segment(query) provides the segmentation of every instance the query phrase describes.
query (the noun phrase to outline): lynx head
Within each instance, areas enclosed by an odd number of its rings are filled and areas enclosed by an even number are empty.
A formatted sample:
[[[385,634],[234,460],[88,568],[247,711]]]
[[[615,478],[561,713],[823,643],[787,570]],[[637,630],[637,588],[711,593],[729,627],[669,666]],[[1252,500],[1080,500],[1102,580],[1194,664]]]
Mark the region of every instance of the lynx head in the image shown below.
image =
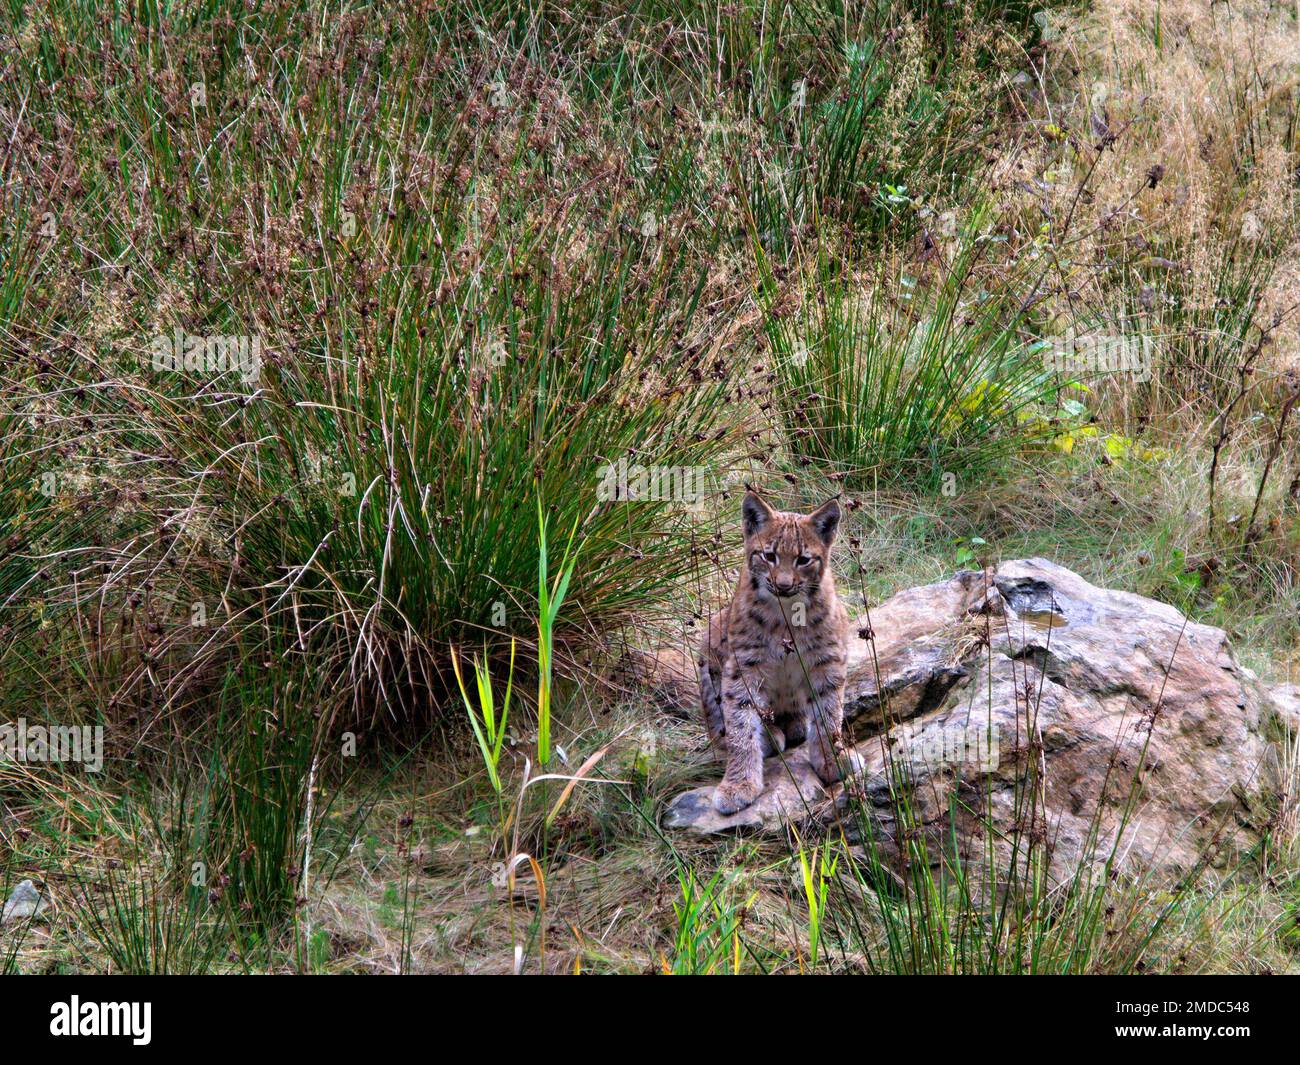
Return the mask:
[[[830,548],[835,539],[841,516],[838,502],[832,499],[810,515],[776,511],[753,492],[746,492],[742,506],[742,521],[751,587],[763,597],[774,596],[783,599],[812,596],[829,573]]]

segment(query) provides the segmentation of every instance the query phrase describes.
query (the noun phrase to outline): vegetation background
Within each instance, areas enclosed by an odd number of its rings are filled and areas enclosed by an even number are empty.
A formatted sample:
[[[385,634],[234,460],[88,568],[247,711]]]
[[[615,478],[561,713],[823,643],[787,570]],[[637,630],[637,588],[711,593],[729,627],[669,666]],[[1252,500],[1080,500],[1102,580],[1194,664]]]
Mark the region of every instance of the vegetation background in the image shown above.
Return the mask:
[[[655,820],[665,798],[712,775],[702,729],[655,704],[619,668],[629,649],[690,640],[735,575],[739,484],[757,483],[792,509],[844,493],[843,584],[856,608],[974,561],[1045,554],[1097,582],[1157,597],[1231,632],[1246,663],[1274,682],[1300,673],[1299,290],[1300,28],[1294,3],[1103,0],[1041,7],[1016,0],[405,2],[7,2],[0,19],[0,719],[104,726],[106,770],[0,761],[0,889],[29,877],[45,887],[46,911],[0,931],[0,968],[25,972],[1260,971],[1297,967],[1300,866],[1290,805],[1267,851],[1230,876],[1165,883],[1124,873],[1062,893],[1030,883],[1001,915],[943,877],[897,881],[837,840],[694,842],[662,836]],[[599,499],[602,471],[621,462],[703,472],[701,504]],[[261,356],[255,372],[157,369],[156,338],[233,338]],[[1050,357],[1080,338],[1110,337],[1150,357],[1150,374],[1055,372]]]

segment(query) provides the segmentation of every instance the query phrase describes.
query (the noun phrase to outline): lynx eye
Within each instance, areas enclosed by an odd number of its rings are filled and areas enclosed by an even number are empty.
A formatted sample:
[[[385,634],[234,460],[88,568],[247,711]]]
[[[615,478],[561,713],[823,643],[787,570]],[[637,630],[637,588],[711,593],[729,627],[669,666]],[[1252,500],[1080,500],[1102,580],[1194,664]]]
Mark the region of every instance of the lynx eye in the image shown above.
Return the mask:
[[[813,560],[811,556],[801,554],[797,559],[797,565],[802,567],[810,564]]]
[[[778,557],[775,551],[768,550],[763,552],[763,557],[768,563],[775,564],[777,561]]]

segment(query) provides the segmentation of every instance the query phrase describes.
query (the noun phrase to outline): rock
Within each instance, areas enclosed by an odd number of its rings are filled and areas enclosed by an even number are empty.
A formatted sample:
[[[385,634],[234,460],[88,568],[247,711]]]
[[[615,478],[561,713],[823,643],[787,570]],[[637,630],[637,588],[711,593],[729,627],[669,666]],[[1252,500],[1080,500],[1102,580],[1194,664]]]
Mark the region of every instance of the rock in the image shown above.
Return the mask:
[[[1294,684],[1281,684],[1270,689],[1270,695],[1288,724],[1291,731],[1300,734],[1300,685]]]
[[[883,856],[898,860],[896,782],[910,779],[912,829],[924,834],[931,860],[952,845],[983,858],[989,826],[1000,861],[1036,841],[1056,878],[1068,877],[1081,861],[1108,857],[1159,869],[1188,869],[1204,857],[1219,864],[1258,841],[1278,806],[1281,782],[1279,746],[1300,727],[1300,713],[1277,692],[1270,694],[1233,657],[1223,630],[1190,622],[1172,607],[1134,594],[1100,588],[1049,560],[1002,562],[994,571],[962,571],[948,581],[902,591],[862,618],[864,638],[854,639],[846,695],[846,733],[865,768],[847,785],[825,789],[812,776],[800,747],[768,761],[767,788],[752,807],[726,818],[713,812],[707,787],[674,798],[664,813],[664,826],[706,834],[738,829],[781,829],[786,822],[841,822],[851,838],[860,835],[862,813]],[[658,689],[681,698],[694,688],[670,653]]]
[[[25,879],[17,885],[4,905],[0,923],[32,917],[42,912],[47,904],[31,879]]]

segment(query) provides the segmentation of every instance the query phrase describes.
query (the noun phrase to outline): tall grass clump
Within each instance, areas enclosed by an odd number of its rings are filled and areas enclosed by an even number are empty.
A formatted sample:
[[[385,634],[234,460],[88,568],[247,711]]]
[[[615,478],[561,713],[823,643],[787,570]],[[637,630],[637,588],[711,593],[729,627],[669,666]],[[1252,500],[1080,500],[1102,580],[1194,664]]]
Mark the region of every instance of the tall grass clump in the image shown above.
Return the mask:
[[[206,625],[164,620],[148,642],[149,668],[130,669],[124,689],[161,688],[168,707],[184,706],[219,682],[240,638],[265,634],[268,649],[310,652],[368,714],[428,709],[451,688],[446,651],[453,639],[481,641],[499,656],[516,636],[531,655],[538,553],[533,499],[543,497],[553,529],[573,530],[584,560],[567,589],[565,620],[552,634],[558,664],[575,641],[609,633],[662,599],[689,566],[690,519],[674,499],[610,500],[597,490],[619,463],[716,473],[741,431],[729,412],[733,323],[712,283],[722,223],[678,201],[676,185],[641,181],[645,146],[589,147],[582,96],[519,52],[466,68],[447,62],[432,32],[408,10],[360,64],[354,39],[337,26],[337,47],[355,60],[358,83],[314,69],[317,29],[306,10],[280,4],[253,20],[267,32],[214,29],[216,56],[237,52],[249,62],[204,67],[198,37],[183,32],[176,55],[163,55],[145,34],[114,33],[114,68],[106,73],[71,45],[18,57],[13,77],[31,84],[56,74],[80,87],[67,117],[85,131],[73,161],[85,168],[83,196],[67,202],[80,231],[104,235],[98,254],[130,264],[134,295],[95,327],[102,358],[77,365],[45,403],[70,427],[91,416],[95,438],[138,487],[133,548],[101,559],[53,551],[47,597],[104,611],[165,594],[186,607],[202,603]],[[256,371],[206,372],[158,364],[159,345],[175,352],[189,337],[241,338],[261,354]],[[140,211],[124,209],[144,172],[152,176]],[[287,66],[274,59],[289,41],[304,45]],[[42,111],[31,119],[41,129],[59,124]],[[73,38],[91,31],[78,20],[64,29]],[[108,98],[95,114],[81,99]],[[68,236],[51,252],[73,255]],[[259,106],[231,110],[245,96]]]
[[[329,864],[317,840],[314,871],[311,867],[313,840],[327,822],[329,803],[316,793],[346,777],[345,761],[324,749],[323,734],[328,723],[329,702],[324,692],[288,670],[234,670],[225,678],[210,726],[215,741],[202,769],[201,818],[196,847],[204,854],[219,893],[227,896],[241,927],[234,929],[261,943],[278,935],[306,900],[311,873],[327,883]]]
[[[218,905],[219,893],[206,882],[206,854],[196,845],[201,829],[183,786],[166,791],[160,799],[140,799],[140,807],[128,802],[114,816],[116,854],[74,871],[70,884],[69,906],[112,972],[135,975],[201,975],[212,971],[222,960],[229,943],[228,907]]]
[[[990,466],[1043,433],[1037,405],[1054,403],[1057,383],[1044,369],[1041,344],[1031,339],[1023,299],[1030,286],[1017,287],[979,266],[994,235],[982,231],[978,216],[963,236],[951,260],[927,280],[903,266],[884,262],[857,275],[823,256],[802,276],[769,283],[767,332],[776,380],[773,403],[791,453],[803,464],[811,462],[849,477],[850,483],[901,482],[936,484],[946,471],[964,477]]]
[[[1021,46],[994,11],[1007,15],[1012,25],[1024,19],[1011,10],[1019,5],[991,3],[979,14],[966,5],[864,5],[826,22],[829,43],[818,58],[768,80],[771,116],[765,126],[766,140],[758,151],[735,145],[736,172],[746,190],[750,220],[765,255],[787,262],[794,248],[820,238],[825,225],[842,228],[862,240],[895,247],[925,228],[919,210],[930,203],[943,207],[969,198],[985,145],[997,137],[1006,85],[981,73],[993,56],[1012,57]]]
[[[307,967],[311,914],[349,852],[370,808],[365,794],[352,789],[347,810],[338,809],[338,800],[356,781],[356,737],[345,735],[329,745],[325,741],[335,704],[326,686],[306,671],[252,662],[232,669],[221,684],[211,719],[169,745],[165,757],[149,757],[130,774],[115,762],[108,767],[120,799],[94,795],[105,808],[99,817],[110,829],[92,861],[71,862],[72,907],[90,932],[98,951],[117,971],[136,973],[194,973],[232,966],[247,970],[286,964],[292,956],[300,968]]]

